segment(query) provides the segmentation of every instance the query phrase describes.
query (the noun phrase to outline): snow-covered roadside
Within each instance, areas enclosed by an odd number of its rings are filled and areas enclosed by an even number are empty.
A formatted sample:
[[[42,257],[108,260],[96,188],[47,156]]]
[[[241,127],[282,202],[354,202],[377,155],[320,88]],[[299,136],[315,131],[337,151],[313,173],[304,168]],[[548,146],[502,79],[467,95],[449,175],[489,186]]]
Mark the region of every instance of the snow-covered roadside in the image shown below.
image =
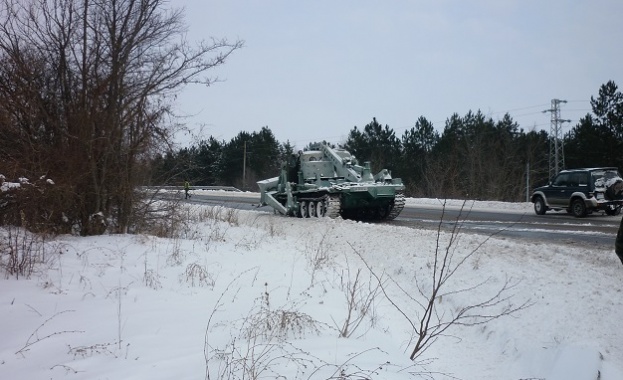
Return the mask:
[[[384,273],[416,297],[415,278],[422,284],[428,283],[437,240],[435,231],[347,221],[286,218],[264,213],[237,211],[237,224],[196,218],[174,239],[124,235],[82,238],[62,236],[49,243],[47,264],[30,281],[3,279],[0,303],[0,379],[26,378],[81,379],[108,378],[193,379],[205,377],[204,343],[207,329],[211,347],[225,347],[249,327],[249,321],[267,309],[297,318],[299,324],[285,332],[289,349],[297,353],[295,361],[291,355],[264,367],[262,375],[272,379],[277,373],[292,378],[328,379],[338,368],[332,365],[350,364],[342,368],[354,379],[357,372],[373,379],[415,378],[409,372],[426,373],[438,380],[448,375],[463,379],[541,379],[594,380],[599,372],[601,380],[623,380],[623,330],[617,325],[623,308],[623,268],[613,252],[537,243],[524,243],[461,233],[452,246],[456,259],[477,250],[461,267],[445,291],[466,290],[485,281],[481,287],[436,299],[442,310],[451,313],[464,305],[474,305],[498,291],[508,279],[516,284],[506,305],[532,304],[513,316],[496,319],[485,325],[453,328],[440,338],[415,365],[408,360],[411,325],[380,295],[375,298],[374,319],[367,319],[350,338],[338,338],[337,332],[347,314],[344,289],[366,262],[379,274]],[[393,299],[411,316],[418,310],[410,298],[392,288]],[[246,351],[245,340],[236,340],[237,356]],[[363,271],[360,279],[366,290],[373,280]],[[201,213],[205,206],[191,206],[188,214]],[[257,345],[275,357],[285,353]],[[442,251],[451,236],[441,236]],[[307,371],[294,364],[308,363]],[[319,371],[311,374],[314,365]]]

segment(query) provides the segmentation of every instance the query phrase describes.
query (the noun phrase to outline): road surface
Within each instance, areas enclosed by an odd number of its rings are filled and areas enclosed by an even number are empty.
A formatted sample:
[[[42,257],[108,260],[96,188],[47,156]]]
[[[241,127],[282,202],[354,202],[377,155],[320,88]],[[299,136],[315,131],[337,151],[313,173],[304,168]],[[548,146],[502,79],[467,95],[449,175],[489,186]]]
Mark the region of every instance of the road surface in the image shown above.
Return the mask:
[[[512,239],[524,239],[528,241],[544,241],[563,244],[609,249],[614,247],[614,241],[622,216],[607,216],[601,213],[591,214],[584,218],[576,218],[564,212],[550,212],[539,217],[531,210],[523,212],[496,209],[486,210],[480,209],[462,210],[456,207],[444,207],[427,204],[418,205],[417,202],[408,202],[399,217],[392,221],[384,222],[413,228],[440,229],[450,232],[455,226],[463,232],[467,232]],[[270,207],[257,207],[259,203],[259,193],[195,192],[190,200],[191,203],[219,205],[262,212],[274,212]]]

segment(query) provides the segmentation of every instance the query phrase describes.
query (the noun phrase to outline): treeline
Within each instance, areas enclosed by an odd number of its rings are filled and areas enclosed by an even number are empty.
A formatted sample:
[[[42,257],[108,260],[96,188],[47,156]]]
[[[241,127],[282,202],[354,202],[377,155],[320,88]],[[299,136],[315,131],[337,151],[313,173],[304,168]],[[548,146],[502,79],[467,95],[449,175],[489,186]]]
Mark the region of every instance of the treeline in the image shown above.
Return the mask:
[[[278,175],[283,160],[293,152],[293,147],[288,143],[279,143],[269,127],[264,127],[258,132],[241,132],[229,142],[219,141],[211,137],[189,147],[180,148],[177,152],[170,151],[163,155],[158,155],[153,162],[153,175],[150,185],[181,185],[185,180],[189,180],[193,185],[207,185],[232,186],[242,189],[253,190],[257,188],[256,181]]]
[[[550,150],[553,137],[547,131],[523,130],[508,113],[499,120],[494,120],[477,111],[462,116],[454,114],[447,119],[440,134],[423,115],[399,137],[392,128],[374,119],[362,128],[354,127],[349,133],[346,141],[330,143],[346,148],[361,161],[370,161],[374,172],[384,168],[391,169],[393,176],[402,178],[408,196],[509,201],[524,201],[531,187],[549,182]],[[278,175],[281,162],[294,150],[290,142],[280,143],[267,126],[258,133],[241,132],[229,142],[208,139],[190,147],[158,157],[154,163],[154,184],[179,183],[185,178],[198,185],[225,185],[253,191],[257,190],[256,181]],[[603,166],[623,167],[623,96],[614,82],[610,81],[600,87],[598,95],[591,98],[592,113],[586,115],[558,142],[564,146],[564,157],[567,168]]]
[[[355,127],[349,134],[345,147],[359,157],[370,160],[374,173],[384,167],[390,169],[394,175],[402,178],[406,186],[406,196],[513,201],[525,199],[527,169],[534,176],[547,172],[547,133],[531,131],[525,134],[508,114],[499,121],[495,121],[479,112],[468,112],[465,116],[453,115],[446,121],[445,129],[440,135],[426,118],[420,117],[412,128],[404,132],[400,138],[386,125],[382,127],[375,119],[361,130]]]

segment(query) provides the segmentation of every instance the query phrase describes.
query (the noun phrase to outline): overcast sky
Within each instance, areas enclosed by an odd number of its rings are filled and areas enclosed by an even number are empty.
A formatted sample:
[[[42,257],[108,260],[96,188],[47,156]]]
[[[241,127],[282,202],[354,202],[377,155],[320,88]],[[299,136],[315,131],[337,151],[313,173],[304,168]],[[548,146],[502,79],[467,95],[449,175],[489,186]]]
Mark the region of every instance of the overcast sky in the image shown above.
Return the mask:
[[[173,0],[171,5],[185,7],[190,40],[213,37],[245,40],[245,47],[235,52],[225,64],[211,74],[225,80],[210,87],[189,87],[178,98],[179,111],[193,116],[187,119],[188,125],[203,138],[211,136],[227,142],[241,131],[254,132],[267,125],[281,142],[288,140],[300,149],[310,141],[343,142],[354,125],[361,129],[375,117],[379,122],[392,128],[399,138],[423,115],[441,132],[447,119],[454,113],[464,116],[467,112],[480,110],[497,121],[507,111],[524,130],[550,129],[550,114],[544,112],[554,98],[568,100],[561,107],[561,118],[573,120],[563,125],[565,133],[590,110],[590,97],[597,96],[600,86],[611,79],[623,89],[623,0],[459,0],[453,1],[381,0]],[[190,136],[180,136],[179,141],[190,141]]]

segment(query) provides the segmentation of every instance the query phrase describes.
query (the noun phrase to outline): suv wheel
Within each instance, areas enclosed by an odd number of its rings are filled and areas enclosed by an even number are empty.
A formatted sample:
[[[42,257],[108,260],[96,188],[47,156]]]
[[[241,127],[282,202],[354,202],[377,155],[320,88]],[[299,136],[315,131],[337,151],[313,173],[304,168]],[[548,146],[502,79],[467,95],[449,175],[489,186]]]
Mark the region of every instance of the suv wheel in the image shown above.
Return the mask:
[[[621,208],[616,206],[610,205],[605,208],[605,213],[610,216],[612,216],[619,215],[621,212]]]
[[[535,198],[534,203],[534,209],[536,214],[539,215],[544,215],[547,211],[543,198],[539,196]]]
[[[571,209],[572,213],[575,217],[582,217],[586,216],[587,212],[585,203],[584,202],[581,198],[577,198],[572,201],[571,205]]]

